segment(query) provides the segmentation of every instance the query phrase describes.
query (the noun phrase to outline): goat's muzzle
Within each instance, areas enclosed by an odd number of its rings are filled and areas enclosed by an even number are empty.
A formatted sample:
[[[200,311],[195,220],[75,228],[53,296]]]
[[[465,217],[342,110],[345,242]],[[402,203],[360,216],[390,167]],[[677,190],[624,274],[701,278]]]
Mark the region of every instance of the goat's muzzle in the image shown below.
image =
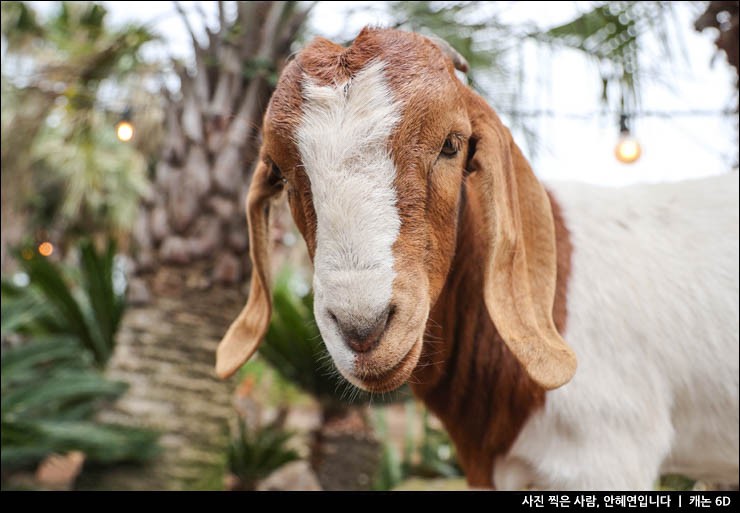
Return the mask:
[[[358,321],[343,315],[341,313],[337,314],[330,310],[328,312],[329,316],[337,326],[347,346],[356,353],[366,353],[371,351],[376,348],[381,339],[395,312],[395,306],[391,305],[378,315],[369,320]]]

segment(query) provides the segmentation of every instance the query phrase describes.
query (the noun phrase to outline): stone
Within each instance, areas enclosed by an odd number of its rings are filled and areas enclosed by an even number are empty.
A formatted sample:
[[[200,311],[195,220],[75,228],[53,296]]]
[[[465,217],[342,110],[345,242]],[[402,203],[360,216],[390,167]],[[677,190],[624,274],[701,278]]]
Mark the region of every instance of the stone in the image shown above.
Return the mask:
[[[257,490],[262,491],[321,491],[322,489],[316,476],[307,461],[295,461],[285,465],[274,472],[259,483]]]

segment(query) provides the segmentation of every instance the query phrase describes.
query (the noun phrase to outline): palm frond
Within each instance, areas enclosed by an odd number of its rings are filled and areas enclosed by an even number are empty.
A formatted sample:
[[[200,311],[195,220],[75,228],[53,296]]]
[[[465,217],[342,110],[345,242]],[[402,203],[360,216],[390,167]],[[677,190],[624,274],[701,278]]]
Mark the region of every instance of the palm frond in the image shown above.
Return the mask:
[[[112,286],[115,246],[110,242],[100,254],[89,241],[80,245],[80,267],[78,275],[46,258],[27,252],[19,260],[29,277],[29,285],[21,288],[6,280],[2,281],[2,336],[13,344],[3,344],[0,365],[2,464],[11,470],[34,465],[50,454],[75,450],[84,452],[87,462],[102,463],[146,460],[156,453],[158,434],[152,431],[97,422],[94,416],[103,404],[117,399],[127,390],[127,384],[106,379],[99,370],[112,353],[124,303]]]
[[[21,419],[38,417],[51,418],[64,414],[65,409],[85,402],[116,399],[127,389],[126,383],[109,381],[105,379],[96,372],[61,368],[50,373],[42,380],[36,380],[13,386],[8,386],[8,392],[3,394],[2,407],[3,418]]]
[[[113,286],[114,264],[114,259],[116,252],[116,244],[111,238],[106,247],[101,253],[97,252],[92,242],[88,240],[82,240],[80,244],[80,265],[82,280],[92,315],[93,316],[110,353],[114,344],[114,336],[118,329],[124,309],[125,301],[124,296],[116,293]]]
[[[70,335],[53,335],[47,334],[34,336],[33,343],[26,343],[13,348],[3,349],[0,367],[2,378],[3,387],[30,381],[38,377],[38,369],[53,368],[57,366],[69,369],[78,366],[82,368],[89,367],[89,361],[81,356],[80,345],[78,339]],[[3,394],[3,407],[5,398]]]
[[[240,421],[238,435],[229,445],[227,454],[229,470],[240,479],[242,489],[253,489],[257,482],[287,463],[300,459],[298,453],[286,446],[293,435],[275,424],[259,427],[252,431],[247,428],[244,423]]]
[[[95,361],[102,366],[109,358],[111,349],[99,330],[93,326],[90,318],[73,294],[72,289],[65,281],[62,269],[47,258],[34,254],[31,258],[20,260],[25,271],[29,276],[32,286],[37,287],[53,309],[65,333],[77,336],[85,348],[93,354]]]
[[[671,40],[668,28],[671,24],[674,7],[671,2],[657,1],[645,2],[635,1],[602,2],[570,21],[543,31],[531,31],[526,36],[546,45],[577,50],[598,64],[604,86],[602,99],[608,102],[609,88],[610,84],[615,84],[618,88],[623,108],[634,109],[639,103],[640,82],[645,78],[646,70],[641,67],[640,52],[645,45],[645,39],[649,35],[657,42],[667,62],[672,59],[675,48]]]
[[[3,418],[1,431],[2,445],[1,459],[3,467],[14,468],[23,467],[36,463],[49,454],[77,450],[84,452],[88,461],[100,463],[127,462],[140,462],[152,458],[158,451],[156,441],[157,435],[151,431],[97,423],[90,421],[58,420],[8,421]]]

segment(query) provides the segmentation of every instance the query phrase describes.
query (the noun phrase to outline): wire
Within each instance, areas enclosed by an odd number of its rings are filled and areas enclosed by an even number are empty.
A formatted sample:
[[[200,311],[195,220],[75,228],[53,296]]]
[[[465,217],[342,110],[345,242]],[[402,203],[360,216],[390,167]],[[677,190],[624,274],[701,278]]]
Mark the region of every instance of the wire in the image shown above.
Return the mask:
[[[587,120],[608,115],[625,115],[630,118],[649,117],[663,118],[686,117],[722,117],[737,116],[737,111],[729,109],[719,110],[704,110],[700,109],[688,110],[663,111],[651,110],[632,112],[618,112],[609,110],[578,113],[559,112],[548,109],[529,110],[503,109],[496,109],[501,114],[513,117],[545,117]]]
[[[645,110],[632,112],[605,110],[578,113],[566,112],[560,112],[550,109],[540,109],[528,110],[497,108],[497,113],[516,118],[540,118],[544,117],[579,120],[590,120],[610,115],[624,115],[631,119],[651,117],[656,118],[695,117],[724,117],[737,116],[738,112],[733,109],[710,110],[706,109],[671,110]],[[105,112],[113,114],[127,110],[147,110],[146,106],[138,106],[119,100],[105,100],[93,97],[94,107]],[[52,94],[63,96],[59,93],[52,92]]]

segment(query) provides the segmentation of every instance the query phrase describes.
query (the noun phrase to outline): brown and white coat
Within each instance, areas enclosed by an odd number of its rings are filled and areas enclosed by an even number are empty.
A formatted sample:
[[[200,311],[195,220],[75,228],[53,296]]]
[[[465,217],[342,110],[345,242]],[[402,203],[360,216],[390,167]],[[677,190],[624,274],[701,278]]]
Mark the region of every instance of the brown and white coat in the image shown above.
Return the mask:
[[[353,385],[381,393],[409,381],[414,392],[445,422],[469,482],[475,486],[614,489],[650,488],[660,472],[670,471],[730,483],[738,482],[738,207],[737,174],[690,183],[611,190],[576,184],[552,184],[545,190],[494,111],[456,77],[454,67],[465,64],[446,44],[413,33],[365,28],[348,49],[319,38],[306,47],[284,70],[265,116],[260,159],[247,200],[253,274],[248,304],[227,332],[218,350],[217,374],[228,377],[257,349],[270,321],[267,232],[270,199],[286,189],[292,213],[314,263],[315,318],[336,367]]]

